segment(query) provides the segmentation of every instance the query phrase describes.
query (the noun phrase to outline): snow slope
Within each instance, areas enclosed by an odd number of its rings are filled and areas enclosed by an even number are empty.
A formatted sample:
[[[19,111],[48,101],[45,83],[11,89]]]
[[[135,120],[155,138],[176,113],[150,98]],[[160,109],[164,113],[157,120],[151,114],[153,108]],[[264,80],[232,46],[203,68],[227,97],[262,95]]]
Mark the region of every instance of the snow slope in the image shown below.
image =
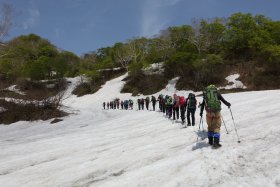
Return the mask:
[[[225,133],[225,127],[221,128],[223,148],[216,150],[209,148],[206,140],[202,140],[203,132],[198,132],[199,112],[196,113],[196,126],[182,129],[180,123],[174,123],[165,117],[159,112],[130,110],[126,111],[118,110],[101,110],[102,102],[118,97],[122,99],[128,98],[132,95],[119,93],[123,83],[123,76],[106,83],[96,94],[81,97],[71,96],[64,101],[67,106],[63,108],[74,113],[61,122],[50,125],[50,121],[20,122],[7,126],[0,126],[0,187],[13,186],[65,186],[124,187],[140,187],[210,186],[280,186],[280,132],[279,121],[280,105],[279,100],[280,90],[228,94],[224,95],[225,99],[232,103],[232,109],[240,138],[242,143],[238,144],[231,117],[228,109],[224,107],[222,111],[223,118],[229,131],[229,135]],[[204,118],[204,128],[206,127]]]

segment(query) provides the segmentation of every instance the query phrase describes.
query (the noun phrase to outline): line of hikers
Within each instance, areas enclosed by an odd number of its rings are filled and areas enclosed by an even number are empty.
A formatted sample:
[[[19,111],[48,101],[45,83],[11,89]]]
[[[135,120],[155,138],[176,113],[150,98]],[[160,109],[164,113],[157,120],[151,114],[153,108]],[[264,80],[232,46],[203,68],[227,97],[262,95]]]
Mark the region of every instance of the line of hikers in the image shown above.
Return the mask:
[[[103,108],[105,111],[107,105],[107,107],[107,109],[116,109],[129,110],[127,109],[133,110],[133,101],[131,99],[127,100],[121,100],[120,102],[120,99],[116,99],[113,101],[107,102],[107,103],[106,105],[106,102],[103,102]]]
[[[137,99],[138,109],[139,110],[144,110],[145,107],[147,109],[145,110],[150,110],[150,102],[152,106],[152,110],[155,111],[156,109],[156,103],[159,102],[159,107],[160,111],[164,113],[171,119],[173,113],[173,120],[177,119],[178,121],[179,117],[179,113],[180,111],[180,116],[183,123],[185,123],[185,113],[187,110],[187,114],[188,126],[195,125],[195,114],[197,102],[195,95],[191,92],[186,100],[184,96],[178,96],[174,93],[173,97],[168,95],[164,96],[161,93],[158,97],[158,99],[154,96],[143,98],[141,98]],[[105,110],[107,105],[107,109],[122,109],[128,110],[129,109],[133,110],[133,102],[131,99],[122,101],[119,100],[121,99],[116,99],[113,101],[107,102],[103,102],[103,110],[104,108]],[[190,120],[190,115],[191,117],[192,120]]]
[[[220,139],[221,117],[221,102],[223,102],[229,109],[232,105],[222,97],[215,85],[209,85],[204,89],[203,94],[203,100],[201,104],[199,104],[201,121],[203,117],[203,112],[205,108],[206,112],[206,120],[208,127],[208,143],[214,147],[212,148],[218,148],[222,146],[220,143]],[[159,103],[159,107],[162,112],[165,112],[168,117],[171,118],[173,112],[173,120],[179,119],[179,111],[180,109],[182,123],[184,123],[185,117],[185,112],[187,109],[187,116],[188,126],[192,125],[193,127],[195,124],[195,113],[197,105],[197,101],[195,95],[191,92],[186,99],[182,96],[178,96],[174,93],[173,97],[166,95],[164,98],[162,94],[158,97]],[[192,124],[190,118],[190,114],[192,118]]]
[[[173,96],[165,95],[160,94],[157,99],[153,96],[151,96],[151,100],[149,97],[137,99],[138,106],[138,110],[144,110],[144,104],[149,111],[149,104],[152,103],[153,111],[155,111],[156,102],[159,102],[159,110],[164,113],[165,113],[167,117],[174,120],[178,120],[180,115],[183,124],[185,121],[185,112],[187,112],[187,126],[195,126],[195,114],[197,107],[197,102],[195,94],[191,93],[190,92],[187,98],[183,96],[179,96],[175,94]],[[201,104],[199,104],[200,110],[200,115],[202,120],[203,115],[204,107],[206,111],[206,119],[208,127],[208,136],[209,144],[216,148],[221,147],[220,140],[221,114],[221,101],[230,109],[231,104],[225,100],[219,92],[215,85],[208,85],[203,92],[203,100]],[[133,109],[133,100],[126,100],[119,102],[119,98],[115,100],[107,103],[107,109],[114,109],[119,108],[119,104],[121,104],[121,109]],[[105,101],[103,104],[105,110]]]
[[[187,110],[187,118],[188,126],[194,126],[195,124],[195,113],[197,106],[197,101],[195,96],[193,93],[189,93],[188,97],[186,98],[183,96],[179,96],[175,94],[173,96],[167,96],[169,95],[163,96],[161,93],[158,98],[160,111],[164,113],[168,116],[168,118],[172,119],[172,114],[173,116],[173,120],[179,119],[179,112],[183,124],[184,122],[185,124],[185,113]],[[191,117],[192,120],[190,120],[190,115]]]
[[[154,96],[151,96],[151,100],[150,97],[146,97],[145,99],[143,98],[139,99],[141,98],[137,99],[138,106],[138,110],[144,110],[144,103],[147,110],[149,110],[149,106],[151,102],[152,103],[153,111],[155,111],[156,104],[157,100]]]

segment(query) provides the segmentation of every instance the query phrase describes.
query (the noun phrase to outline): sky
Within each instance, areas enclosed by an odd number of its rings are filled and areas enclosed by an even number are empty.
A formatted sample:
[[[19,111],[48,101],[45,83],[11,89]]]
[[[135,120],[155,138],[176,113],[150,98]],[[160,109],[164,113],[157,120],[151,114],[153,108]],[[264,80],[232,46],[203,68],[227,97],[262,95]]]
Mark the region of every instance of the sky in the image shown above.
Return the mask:
[[[15,7],[16,13],[13,20],[14,24],[6,40],[9,40],[20,35],[34,33],[48,40],[60,49],[71,51],[78,55],[81,55],[88,52],[95,51],[100,48],[114,45],[117,42],[125,42],[129,39],[142,36],[149,37],[154,36],[170,26],[186,24],[190,24],[193,18],[205,18],[228,17],[234,13],[239,12],[257,14],[262,14],[274,20],[280,20],[279,8],[280,6],[280,1],[276,0],[0,0],[0,4],[7,3],[11,4]]]

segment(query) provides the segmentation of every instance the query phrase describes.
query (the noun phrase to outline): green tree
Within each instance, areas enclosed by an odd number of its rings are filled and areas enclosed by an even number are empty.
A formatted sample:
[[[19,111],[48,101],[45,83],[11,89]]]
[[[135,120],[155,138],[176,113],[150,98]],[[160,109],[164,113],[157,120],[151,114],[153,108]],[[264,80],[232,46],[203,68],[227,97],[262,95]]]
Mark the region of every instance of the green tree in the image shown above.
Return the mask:
[[[24,77],[29,78],[35,79],[46,78],[51,78],[62,77],[66,71],[67,65],[63,59],[64,55],[60,57],[60,54],[56,47],[46,40],[37,35],[33,34],[28,34],[30,35],[20,36],[14,39],[7,43],[5,47],[5,51],[6,55],[0,58],[0,63],[2,67],[6,67],[1,72],[5,74],[8,74],[10,78]],[[56,74],[58,76],[52,76],[52,74]],[[6,68],[9,67],[9,70]]]
[[[25,65],[24,69],[27,77],[31,78],[33,80],[39,80],[46,79],[47,76],[48,78],[51,71],[51,67],[49,63],[50,58],[45,56],[42,56],[36,60],[25,63]]]
[[[269,24],[268,28],[268,32],[269,32],[271,37],[274,44],[280,45],[280,21],[272,21],[267,24]]]
[[[71,52],[67,51],[62,51],[59,55],[59,60],[63,63],[65,63],[66,68],[67,66],[67,71],[65,72],[65,76],[70,76],[70,77],[74,76],[78,73],[79,69],[78,71],[78,65],[80,61],[80,58],[75,54]]]
[[[223,64],[223,60],[221,56],[219,55],[213,54],[209,54],[204,58],[198,58],[197,60],[193,61],[194,73],[194,82],[193,80],[194,88],[197,89],[201,89],[206,85],[210,84],[211,83],[215,83],[219,82],[219,76],[220,78],[222,74],[222,70],[219,66]]]
[[[228,27],[226,35],[226,43],[225,47],[227,48],[227,53],[232,57],[242,58],[249,59],[253,58],[261,49],[263,44],[268,43],[272,41],[268,32],[266,26],[270,21],[269,19],[262,16],[258,15],[254,17],[250,14],[237,13],[230,16],[229,21],[227,24]]]

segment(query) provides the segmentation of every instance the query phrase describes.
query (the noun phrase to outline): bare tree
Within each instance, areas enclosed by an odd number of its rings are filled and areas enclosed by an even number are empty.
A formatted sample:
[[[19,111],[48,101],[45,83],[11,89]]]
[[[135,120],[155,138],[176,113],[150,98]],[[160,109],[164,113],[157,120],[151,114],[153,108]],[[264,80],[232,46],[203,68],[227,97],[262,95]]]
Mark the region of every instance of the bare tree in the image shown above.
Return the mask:
[[[119,45],[117,48],[115,53],[115,57],[116,61],[122,65],[122,67],[126,68],[128,71],[128,64],[132,62],[136,63],[141,62],[147,53],[148,48],[147,41],[145,38],[136,38],[138,39],[133,39],[128,41],[128,43]]]
[[[124,44],[120,46],[116,49],[115,56],[116,61],[121,64],[122,67],[127,69],[128,71],[128,64],[131,62],[132,58],[128,51],[128,45],[126,44]]]
[[[207,44],[205,42],[204,37],[204,33],[202,31],[202,23],[201,25],[202,19],[192,19],[192,25],[193,31],[191,35],[190,34],[188,40],[197,48],[199,55],[201,52],[201,51],[205,50]]]
[[[4,3],[1,8],[0,17],[1,18],[0,23],[0,44],[3,45],[3,40],[9,33],[10,28],[11,30],[12,24],[12,20],[13,16],[14,8],[11,4],[8,4]]]
[[[195,46],[198,51],[199,55],[202,51],[204,51],[208,50],[210,46],[217,44],[221,41],[222,37],[222,33],[224,32],[225,26],[224,26],[226,21],[224,18],[220,19],[216,18],[212,19],[207,19],[209,20],[201,19],[193,19],[192,22],[192,31],[188,37],[189,42],[190,42]]]
[[[127,45],[128,53],[133,62],[136,63],[141,62],[145,56],[148,52],[148,46],[147,39],[143,38],[137,38],[135,39],[129,40]]]

